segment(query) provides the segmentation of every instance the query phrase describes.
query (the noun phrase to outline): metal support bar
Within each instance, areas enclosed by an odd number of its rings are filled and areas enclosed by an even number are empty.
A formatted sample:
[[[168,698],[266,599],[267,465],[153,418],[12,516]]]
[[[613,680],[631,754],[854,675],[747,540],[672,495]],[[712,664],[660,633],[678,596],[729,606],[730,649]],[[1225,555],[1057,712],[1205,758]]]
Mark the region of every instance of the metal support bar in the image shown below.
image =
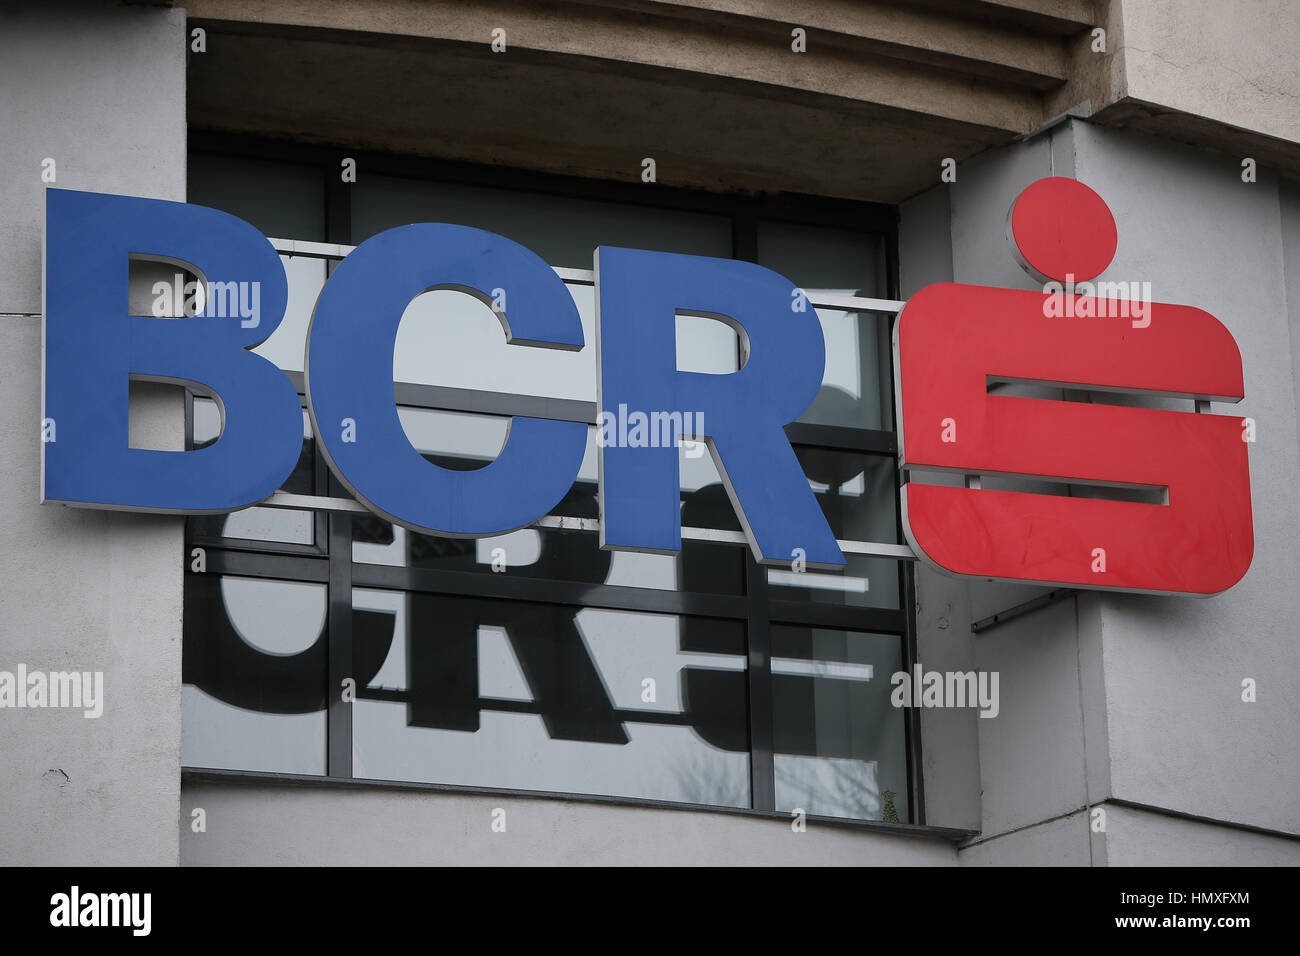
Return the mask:
[[[270,508],[358,513],[369,513],[369,508],[350,498],[315,496],[276,492],[256,506]],[[915,554],[908,545],[879,542],[867,542],[852,540],[836,540],[841,550],[847,555],[887,557],[903,560],[915,560]],[[598,532],[601,526],[598,519],[553,515],[547,515],[532,523],[530,527],[572,532]],[[682,539],[747,546],[748,540],[743,532],[695,527],[681,527]]]
[[[971,631],[977,634],[1010,620],[1019,617],[1067,597],[1077,594],[1079,589],[1059,588],[1040,596],[975,622],[971,626]]]

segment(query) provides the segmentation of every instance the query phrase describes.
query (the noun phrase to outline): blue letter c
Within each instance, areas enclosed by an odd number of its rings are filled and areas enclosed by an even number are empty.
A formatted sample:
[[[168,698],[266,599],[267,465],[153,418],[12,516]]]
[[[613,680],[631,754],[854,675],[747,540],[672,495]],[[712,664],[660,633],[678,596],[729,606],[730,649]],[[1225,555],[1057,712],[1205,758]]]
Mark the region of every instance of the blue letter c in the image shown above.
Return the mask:
[[[524,417],[513,418],[504,449],[495,461],[476,471],[453,471],[428,462],[409,442],[398,416],[392,378],[394,348],[403,311],[418,294],[437,288],[455,288],[490,303],[492,289],[505,288],[509,307],[500,315],[512,344],[577,350],[585,342],[576,306],[560,278],[538,255],[505,238],[482,230],[447,224],[418,224],[389,229],[365,241],[343,260],[322,290],[309,329],[305,371],[309,411],[320,448],[340,481],[361,501],[384,518],[418,532],[450,536],[494,535],[523,527],[548,513],[566,494],[577,477],[586,445],[586,424]],[[353,422],[348,442],[342,439],[341,424],[345,418]]]

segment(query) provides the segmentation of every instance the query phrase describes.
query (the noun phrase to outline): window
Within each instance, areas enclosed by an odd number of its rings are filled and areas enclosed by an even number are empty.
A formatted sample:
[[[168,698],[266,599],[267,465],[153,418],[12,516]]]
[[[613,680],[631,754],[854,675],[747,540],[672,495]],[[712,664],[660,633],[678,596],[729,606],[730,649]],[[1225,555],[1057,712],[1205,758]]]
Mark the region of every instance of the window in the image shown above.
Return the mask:
[[[579,308],[588,347],[577,353],[509,347],[490,309],[466,295],[443,289],[416,297],[404,312],[394,356],[394,399],[408,438],[427,459],[448,468],[479,468],[498,455],[512,414],[587,422],[588,448],[578,479],[553,514],[592,521],[580,532],[551,521],[495,538],[468,540],[423,535],[387,523],[351,502],[318,455],[305,413],[301,460],[277,500],[231,514],[188,520],[184,642],[183,759],[185,767],[621,798],[904,823],[920,822],[914,718],[889,704],[890,676],[913,661],[909,566],[887,548],[899,542],[889,339],[892,314],[863,301],[891,296],[893,212],[864,204],[694,194],[641,183],[625,186],[381,156],[359,158],[357,183],[341,184],[334,153],[260,142],[240,144],[201,139],[192,144],[189,200],[239,214],[279,242],[291,289],[286,319],[257,352],[280,366],[302,391],[303,349],[311,310],[329,272],[350,247],[392,226],[419,221],[453,222],[494,231],[526,245],[559,271]],[[600,244],[749,259],[781,272],[806,291],[826,335],[827,368],[822,391],[806,414],[786,430],[836,537],[886,546],[851,556],[844,575],[759,567],[752,561],[712,459],[681,449],[681,502],[686,537],[679,555],[611,553],[598,548],[596,482],[593,251]],[[721,322],[678,320],[679,366],[722,373],[739,367],[738,338]],[[188,398],[187,441],[195,448],[218,437],[221,416],[210,395]]]

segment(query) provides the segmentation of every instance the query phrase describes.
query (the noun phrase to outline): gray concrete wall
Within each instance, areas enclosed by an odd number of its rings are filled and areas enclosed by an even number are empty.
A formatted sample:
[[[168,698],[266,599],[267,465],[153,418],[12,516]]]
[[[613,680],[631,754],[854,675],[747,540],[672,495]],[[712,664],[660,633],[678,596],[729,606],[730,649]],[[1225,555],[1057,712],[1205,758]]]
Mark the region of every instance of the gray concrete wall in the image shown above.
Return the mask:
[[[1126,806],[1106,805],[1105,862],[1111,866],[1300,866],[1300,842],[1200,820],[1188,819]]]
[[[749,818],[737,815],[530,798],[376,789],[331,789],[201,782],[184,785],[181,806],[181,860],[184,865],[846,865],[954,865],[956,848],[942,840],[883,834],[849,827],[812,825],[797,833],[788,821]],[[193,832],[194,809],[203,809],[206,832]],[[505,832],[493,831],[494,809],[504,809]]]
[[[1085,866],[1098,865],[1089,847],[1089,811],[1082,810],[1020,828],[976,839],[964,847],[958,855],[962,866]]]
[[[1283,0],[1237,0],[1231,4],[1215,0],[1124,0],[1116,5],[1123,24],[1115,43],[1124,93],[1135,99],[1289,141],[1300,142],[1300,74],[1294,53],[1300,42],[1300,16],[1294,3]]]
[[[1197,305],[1218,317],[1234,335],[1244,360],[1246,400],[1234,406],[1215,405],[1215,413],[1255,418],[1259,437],[1249,450],[1255,543],[1253,565],[1243,580],[1226,593],[1206,600],[1106,595],[1099,600],[1111,793],[1125,801],[1300,835],[1300,753],[1294,732],[1300,724],[1300,669],[1296,665],[1296,542],[1300,537],[1300,500],[1295,493],[1300,462],[1278,179],[1262,169],[1256,183],[1243,183],[1238,158],[1185,147],[1152,137],[1076,123],[1074,137],[1078,176],[1103,195],[1115,213],[1120,240],[1116,259],[1104,277],[1150,279],[1154,300]],[[1258,701],[1242,702],[1242,680],[1257,681]]]
[[[1296,410],[1300,410],[1300,182],[1283,178],[1279,182],[1280,218],[1283,246],[1285,289],[1290,337],[1290,349],[1293,374],[1293,392]],[[1297,414],[1297,447],[1300,448],[1300,414]]]
[[[0,549],[0,670],[103,671],[105,704],[101,718],[87,719],[79,709],[0,710],[0,865],[140,864],[175,865],[179,857],[175,823],[179,798],[182,520],[39,505],[42,271],[43,159],[55,159],[56,186],[182,200],[186,189],[184,12],[116,4],[62,3],[0,7],[0,293],[0,502],[5,512]],[[132,433],[150,447],[179,447],[184,419],[172,393],[143,389],[133,395]]]

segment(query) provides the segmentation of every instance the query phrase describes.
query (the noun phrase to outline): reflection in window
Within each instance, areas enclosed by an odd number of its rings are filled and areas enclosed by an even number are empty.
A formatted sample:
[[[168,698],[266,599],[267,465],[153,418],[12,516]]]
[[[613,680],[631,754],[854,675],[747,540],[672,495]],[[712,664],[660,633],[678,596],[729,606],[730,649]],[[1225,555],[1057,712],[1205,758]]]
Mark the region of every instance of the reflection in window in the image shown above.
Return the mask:
[[[890,352],[888,318],[880,315],[818,308],[816,312],[821,325],[825,342],[826,361],[822,387],[812,405],[798,420],[803,423],[886,430],[892,427],[892,398],[888,389]]]
[[[897,543],[897,500],[894,458],[796,445],[795,452],[819,504],[837,538],[882,543]],[[798,600],[854,606],[900,608],[899,567],[897,560],[849,555],[845,571],[832,573],[768,569],[767,580],[773,586],[772,597],[777,600]]]
[[[879,542],[895,542],[897,534],[897,503],[895,487],[895,463],[893,457],[827,449],[796,446],[795,452],[819,504],[837,538]]]
[[[772,588],[771,595],[774,600],[787,601],[805,601],[814,603],[864,607],[895,608],[900,606],[899,595],[898,562],[893,559],[848,555],[846,569],[840,573],[789,570],[774,568],[767,569],[767,579]]]
[[[734,545],[685,540],[678,556],[600,550],[595,533],[576,533],[530,528],[478,539],[452,538],[419,534],[369,515],[353,518],[353,559],[356,563],[442,570],[491,572],[494,561],[512,574],[569,581],[659,589],[744,594],[744,550]],[[398,413],[408,437],[429,462],[457,470],[479,467],[496,457],[507,436],[507,419],[495,416],[402,407]],[[682,526],[741,530],[711,456],[690,457],[685,449],[681,450]],[[599,516],[595,429],[589,426],[587,447],[576,483],[552,511],[556,515],[595,519]]]
[[[416,296],[403,313],[394,348],[393,373],[395,382],[460,388],[572,400],[594,401],[596,376],[594,314],[594,301],[591,286],[569,285],[583,326],[584,347],[576,351],[508,344],[501,317],[475,296],[451,289],[439,289]]]
[[[307,334],[312,313],[326,280],[326,259],[301,256],[280,255],[288,283],[288,298],[284,317],[273,333],[253,350],[285,371],[303,371]]]
[[[321,774],[325,773],[326,587],[321,584],[198,574],[185,575],[185,609],[183,631],[182,762],[185,766]]]
[[[890,322],[887,316],[820,308],[816,310],[825,337],[826,367],[822,390],[809,410],[800,418],[800,422],[884,430],[892,427],[892,397],[889,390]],[[758,262],[788,278],[813,298],[820,294],[886,298],[885,253],[881,237],[817,226],[760,220],[757,232]]]
[[[355,662],[359,696],[353,710],[355,776],[515,789],[595,793],[745,808],[750,804],[744,630],[739,622],[709,620],[692,629],[681,616],[411,593],[353,589],[354,609],[387,616],[393,641],[383,661]]]

